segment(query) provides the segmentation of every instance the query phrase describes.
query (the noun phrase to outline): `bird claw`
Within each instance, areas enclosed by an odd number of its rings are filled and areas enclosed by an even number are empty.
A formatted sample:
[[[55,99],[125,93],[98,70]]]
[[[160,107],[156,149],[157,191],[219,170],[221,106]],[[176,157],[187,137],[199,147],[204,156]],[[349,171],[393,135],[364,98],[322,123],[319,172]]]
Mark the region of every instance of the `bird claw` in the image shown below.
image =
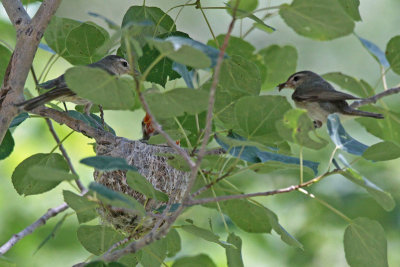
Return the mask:
[[[313,120],[314,128],[317,128],[315,129],[322,127],[323,123],[321,121],[315,120],[314,122]]]

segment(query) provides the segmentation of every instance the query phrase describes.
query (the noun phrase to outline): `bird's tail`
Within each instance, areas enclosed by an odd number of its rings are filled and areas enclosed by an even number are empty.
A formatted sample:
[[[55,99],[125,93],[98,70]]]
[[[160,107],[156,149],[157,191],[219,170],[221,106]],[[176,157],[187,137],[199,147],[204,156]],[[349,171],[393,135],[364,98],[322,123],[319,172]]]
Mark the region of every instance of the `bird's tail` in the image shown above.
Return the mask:
[[[383,114],[375,113],[364,111],[354,109],[350,107],[348,107],[343,110],[342,111],[343,114],[348,115],[355,116],[370,117],[379,119],[383,119],[384,117],[384,115]]]
[[[67,88],[58,88],[49,91],[45,93],[33,98],[23,102],[16,104],[16,106],[22,106],[25,111],[29,111],[40,106],[45,104],[46,103],[61,97],[72,96],[76,94],[69,89]]]

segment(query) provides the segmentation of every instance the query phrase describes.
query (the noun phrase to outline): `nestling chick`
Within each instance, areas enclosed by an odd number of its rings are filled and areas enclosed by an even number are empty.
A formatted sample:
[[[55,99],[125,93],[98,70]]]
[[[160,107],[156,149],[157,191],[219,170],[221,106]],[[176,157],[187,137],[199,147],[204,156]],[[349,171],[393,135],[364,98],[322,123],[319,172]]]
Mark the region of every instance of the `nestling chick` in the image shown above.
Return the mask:
[[[359,98],[349,94],[336,91],[333,86],[316,73],[309,71],[301,71],[291,75],[286,82],[278,85],[279,91],[280,91],[284,88],[291,88],[295,90],[292,97],[297,107],[307,110],[310,117],[314,120],[314,124],[316,128],[321,127],[327,120],[328,115],[334,113],[338,113],[346,115],[369,117],[380,119],[385,117],[381,114],[374,113],[352,109],[345,100],[354,100]]]

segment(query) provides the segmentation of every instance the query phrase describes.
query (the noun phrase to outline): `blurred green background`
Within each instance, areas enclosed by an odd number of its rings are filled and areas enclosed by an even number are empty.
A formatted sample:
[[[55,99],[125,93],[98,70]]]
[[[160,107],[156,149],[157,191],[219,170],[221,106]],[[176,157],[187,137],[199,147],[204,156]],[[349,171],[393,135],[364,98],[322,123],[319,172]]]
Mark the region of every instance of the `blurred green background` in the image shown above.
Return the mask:
[[[286,246],[275,233],[271,235],[256,235],[245,233],[230,223],[229,228],[243,239],[243,257],[245,266],[347,266],[343,249],[343,235],[346,224],[342,219],[313,200],[297,192],[257,199],[278,214],[282,225],[304,245],[304,251]],[[62,184],[50,192],[36,196],[20,197],[11,184],[11,173],[22,160],[35,153],[48,153],[55,145],[43,119],[33,118],[26,121],[12,133],[16,142],[14,151],[10,157],[0,162],[0,245],[41,216],[49,208],[63,203],[62,189],[72,190],[69,184]],[[355,36],[351,35],[328,42],[318,42],[299,36],[283,22],[279,16],[273,16],[266,22],[278,30],[270,35],[256,29],[245,39],[259,49],[275,44],[296,46],[299,55],[297,71],[307,69],[321,74],[337,71],[362,79],[382,90],[379,66],[363,47]],[[362,190],[340,176],[332,176],[310,188],[312,192],[352,218],[366,217],[379,221],[384,227],[388,241],[389,266],[400,266],[400,215],[398,206],[392,212],[386,212],[379,206]],[[17,263],[17,266],[70,266],[85,259],[90,255],[79,243],[76,236],[77,218],[70,215],[55,237],[36,253],[36,248],[63,216],[59,215],[20,242],[7,253],[6,257]],[[361,22],[356,23],[355,33],[373,42],[383,50],[391,37],[400,34],[399,0],[374,1],[364,0],[360,3]],[[127,9],[132,5],[141,5],[143,1],[112,0],[69,0],[62,3],[56,15],[83,21],[90,20],[107,28],[103,21],[89,16],[87,12],[96,12],[120,24]],[[392,194],[398,204],[400,199],[399,159],[377,164],[360,160],[354,166],[366,177]],[[293,175],[258,175],[252,172],[246,172],[231,179],[245,192],[264,191],[296,183],[298,178]],[[141,136],[140,123],[144,115],[143,111],[127,112],[106,110],[105,119],[116,131],[118,135],[138,140]],[[94,154],[92,146],[85,145],[94,141],[75,132],[64,144],[84,184],[92,181],[92,169],[78,163],[80,159]],[[181,13],[177,21],[177,29],[188,33],[191,38],[205,43],[212,37],[199,10],[187,6]],[[209,254],[219,266],[226,266],[225,251],[219,246],[181,232],[184,249],[176,256],[193,255],[203,252]],[[182,219],[191,218],[198,225],[208,228],[210,217],[215,232],[219,233],[224,240],[227,236],[220,218],[216,211],[196,206],[183,214]],[[224,10],[206,10],[206,14],[216,35],[226,32],[231,18]],[[378,139],[370,135],[355,120],[346,120],[343,125],[353,137],[369,145],[376,143]],[[0,6],[0,39],[14,45],[15,32],[7,19],[5,11]],[[324,170],[334,146],[330,145],[320,151],[305,150],[304,158],[321,162],[320,170]],[[34,69],[40,73],[51,54],[39,49],[34,61]],[[165,11],[174,6],[186,2],[174,0],[166,1],[146,1],[146,5],[159,7]],[[49,73],[48,78],[57,77],[71,65],[60,58]],[[384,99],[393,111],[400,112],[400,95]],[[247,19],[236,23],[234,35],[238,36],[252,25]],[[400,77],[389,71],[387,77],[389,88],[399,84]],[[70,132],[69,128],[54,124],[61,139]],[[224,6],[223,1],[202,0],[202,6]],[[260,7],[280,4],[286,1],[260,1]],[[25,87],[35,94],[33,80],[30,76]],[[39,5],[34,3],[28,6],[28,11],[33,14]],[[169,13],[173,19],[180,9],[176,9]],[[318,131],[326,137],[326,127]],[[174,80],[167,87],[176,85]],[[284,92],[288,97],[290,92]]]

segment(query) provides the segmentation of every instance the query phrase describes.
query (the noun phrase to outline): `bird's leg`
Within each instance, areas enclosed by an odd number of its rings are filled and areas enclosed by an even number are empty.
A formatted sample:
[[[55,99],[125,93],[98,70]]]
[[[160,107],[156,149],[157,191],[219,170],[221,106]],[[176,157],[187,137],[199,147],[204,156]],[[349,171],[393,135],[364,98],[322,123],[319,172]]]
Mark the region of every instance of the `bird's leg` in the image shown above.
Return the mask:
[[[84,112],[86,116],[87,116],[89,120],[91,120],[93,124],[97,126],[98,128],[103,129],[102,125],[95,120],[90,114],[90,111],[93,104],[89,102],[90,103],[85,104],[84,108]]]
[[[318,120],[314,120],[313,122],[314,126],[316,129],[322,127],[323,123],[322,122]]]

